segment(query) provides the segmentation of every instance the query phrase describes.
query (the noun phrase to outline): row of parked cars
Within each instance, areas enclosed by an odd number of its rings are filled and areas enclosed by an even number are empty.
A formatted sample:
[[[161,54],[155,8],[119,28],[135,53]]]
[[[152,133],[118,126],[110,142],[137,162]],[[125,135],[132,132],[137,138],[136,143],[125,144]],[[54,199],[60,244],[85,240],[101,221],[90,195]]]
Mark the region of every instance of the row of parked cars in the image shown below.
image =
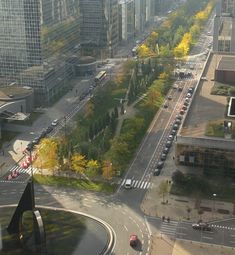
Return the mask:
[[[35,137],[31,142],[30,141],[26,147],[27,152],[28,151],[32,151],[35,145],[39,144],[39,143],[41,139],[46,137],[53,129],[54,127],[58,125],[58,119],[56,119],[45,129],[43,129],[39,136]]]
[[[160,175],[162,169],[164,165],[164,163],[167,157],[167,155],[172,145],[174,139],[180,126],[183,116],[188,107],[190,100],[194,91],[194,88],[192,87],[191,86],[188,90],[184,103],[179,113],[180,114],[177,114],[175,119],[170,133],[165,144],[165,147],[162,152],[160,157],[160,161],[157,164],[155,169],[154,170],[153,174],[156,176]]]
[[[164,165],[164,163],[167,157],[167,155],[172,145],[174,139],[176,135],[179,128],[179,126],[181,123],[182,117],[181,115],[177,115],[172,126],[172,129],[169,135],[165,144],[165,146],[161,153],[160,160],[157,164],[156,168],[153,173],[156,176],[160,175],[162,169]]]

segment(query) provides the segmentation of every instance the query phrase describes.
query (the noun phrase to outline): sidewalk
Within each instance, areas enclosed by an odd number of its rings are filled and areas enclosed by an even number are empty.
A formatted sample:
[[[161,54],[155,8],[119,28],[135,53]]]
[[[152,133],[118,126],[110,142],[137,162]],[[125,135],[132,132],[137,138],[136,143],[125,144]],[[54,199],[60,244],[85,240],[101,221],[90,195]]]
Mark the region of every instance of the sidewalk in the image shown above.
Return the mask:
[[[156,237],[152,237],[151,244],[152,244],[150,250],[150,255],[217,255],[221,254],[228,255],[233,255],[235,252],[235,250],[231,248],[226,247],[217,245],[211,245],[203,243],[203,244],[198,243],[189,241],[179,240],[174,241],[165,236],[154,236]]]
[[[147,191],[146,195],[142,202],[141,207],[142,211],[147,215],[155,217],[163,217],[161,216],[169,217],[173,220],[179,221],[183,221],[196,222],[201,219],[205,222],[234,217],[234,204],[232,203],[215,200],[197,200],[193,198],[173,195],[168,194],[164,199],[165,203],[163,203],[163,198],[159,194],[158,187],[162,181],[166,181],[171,178],[163,176],[159,176],[152,179],[153,183],[153,187]],[[201,210],[203,213],[199,214]],[[168,203],[165,202],[168,201]]]
[[[163,199],[159,194],[158,187],[161,182],[169,180],[170,178],[166,176],[160,176],[152,179],[153,187],[147,191],[141,205],[141,209],[146,215],[154,217],[160,217],[164,216],[176,221],[181,221],[196,222],[201,219],[206,222],[234,217],[233,211],[235,206],[231,203],[221,201],[205,200],[197,201],[194,199],[187,197],[183,197],[172,195],[167,195],[164,200],[169,202],[167,203],[162,203]],[[151,245],[150,254],[153,255],[214,255],[223,254],[230,255],[235,254],[234,248],[225,247],[223,246],[202,244],[195,242],[184,240],[179,240],[171,239],[159,232],[154,232],[151,237]],[[204,208],[203,213],[199,215],[199,209],[201,209]],[[190,207],[190,213],[186,210]],[[227,212],[223,213],[220,212]]]

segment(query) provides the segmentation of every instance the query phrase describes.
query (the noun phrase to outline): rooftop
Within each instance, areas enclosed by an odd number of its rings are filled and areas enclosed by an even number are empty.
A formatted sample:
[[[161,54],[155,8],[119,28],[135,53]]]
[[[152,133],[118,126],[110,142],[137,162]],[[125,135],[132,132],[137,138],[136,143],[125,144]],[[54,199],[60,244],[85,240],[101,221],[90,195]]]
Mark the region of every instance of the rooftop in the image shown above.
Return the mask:
[[[235,56],[223,56],[219,62],[218,65],[217,69],[220,70],[222,70],[235,71]]]
[[[8,86],[4,87],[0,87],[0,101],[10,101],[18,99],[26,96],[30,94],[32,94],[33,89],[29,87],[23,87],[11,86]]]
[[[220,54],[213,54],[209,57],[207,65],[202,76],[207,78],[206,79],[200,80],[197,86],[197,88],[194,94],[194,98],[191,105],[189,109],[181,130],[180,135],[182,136],[186,136],[194,138],[210,138],[207,136],[205,136],[206,126],[209,121],[216,121],[221,120],[222,122],[225,118],[225,114],[227,102],[227,97],[225,96],[212,95],[211,90],[214,85],[214,72],[215,68],[218,64],[222,57],[226,57],[226,55]]]

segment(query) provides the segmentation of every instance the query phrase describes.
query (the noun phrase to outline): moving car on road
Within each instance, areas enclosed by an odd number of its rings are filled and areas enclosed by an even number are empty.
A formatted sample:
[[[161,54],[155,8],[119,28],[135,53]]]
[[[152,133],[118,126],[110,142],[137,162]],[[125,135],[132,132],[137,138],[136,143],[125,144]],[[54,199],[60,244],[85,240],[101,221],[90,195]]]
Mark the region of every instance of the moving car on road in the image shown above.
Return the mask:
[[[56,119],[50,124],[53,126],[57,126],[58,124],[58,119]]]
[[[192,224],[192,228],[198,230],[207,231],[211,231],[211,227],[208,223],[200,222],[201,223],[196,223]]]
[[[133,233],[130,237],[130,241],[128,242],[130,242],[130,246],[135,247],[137,246],[138,242],[138,236],[134,234]]]
[[[127,189],[131,189],[132,187],[132,179],[126,179],[126,181],[124,187]]]

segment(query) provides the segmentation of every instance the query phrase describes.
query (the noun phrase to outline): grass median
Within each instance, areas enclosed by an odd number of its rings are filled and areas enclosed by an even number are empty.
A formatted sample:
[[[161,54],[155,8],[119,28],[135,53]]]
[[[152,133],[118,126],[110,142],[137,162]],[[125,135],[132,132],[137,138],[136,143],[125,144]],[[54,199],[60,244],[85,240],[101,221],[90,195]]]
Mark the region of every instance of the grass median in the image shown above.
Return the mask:
[[[54,186],[59,186],[72,188],[76,189],[80,189],[94,191],[99,192],[112,193],[116,190],[117,186],[116,184],[106,183],[108,182],[94,181],[85,180],[81,179],[71,178],[59,176],[43,175],[35,174],[34,176],[34,180],[36,184]]]

